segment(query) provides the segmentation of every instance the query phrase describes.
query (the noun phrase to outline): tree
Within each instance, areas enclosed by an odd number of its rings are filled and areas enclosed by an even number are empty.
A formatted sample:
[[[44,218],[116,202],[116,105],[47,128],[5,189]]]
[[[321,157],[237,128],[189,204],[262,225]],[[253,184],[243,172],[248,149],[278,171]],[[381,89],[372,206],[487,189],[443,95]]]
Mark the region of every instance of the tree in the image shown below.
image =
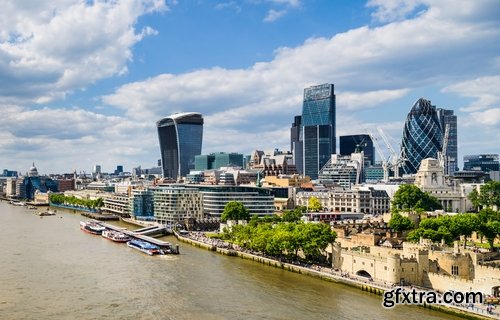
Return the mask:
[[[477,231],[486,238],[490,246],[490,250],[494,250],[494,241],[500,234],[500,211],[495,211],[489,208],[485,208],[479,212],[478,217],[480,221]]]
[[[469,193],[468,197],[474,207],[476,212],[478,211],[481,204],[480,200],[479,199],[479,191],[478,193],[477,189],[474,189]]]
[[[308,205],[309,210],[313,211],[314,212],[319,212],[322,208],[321,202],[320,202],[318,198],[314,197],[310,197],[312,198],[309,198]]]
[[[283,212],[281,219],[285,222],[296,222],[300,220],[302,216],[302,212],[300,210],[294,209],[296,210],[288,210]]]
[[[438,200],[434,197],[425,192],[422,192],[417,186],[409,184],[402,184],[398,189],[395,194],[392,202],[392,206],[397,209],[412,211],[413,212],[419,209],[422,209],[426,211],[431,211],[442,208]]]
[[[494,181],[490,181],[480,187],[479,198],[479,204],[485,207],[494,207],[492,206],[500,207],[500,182]]]
[[[458,235],[464,235],[464,249],[466,246],[467,240],[477,228],[480,223],[479,217],[475,214],[460,214],[455,216],[452,223],[453,227]]]
[[[248,211],[241,202],[234,201],[230,201],[225,205],[224,210],[221,216],[221,220],[224,222],[228,220],[248,220],[250,219],[250,215]]]
[[[400,231],[404,231],[409,230],[414,228],[414,224],[413,223],[409,218],[405,217],[404,217],[400,214],[396,212],[397,213],[393,213],[389,222],[389,226],[394,230],[399,232]]]

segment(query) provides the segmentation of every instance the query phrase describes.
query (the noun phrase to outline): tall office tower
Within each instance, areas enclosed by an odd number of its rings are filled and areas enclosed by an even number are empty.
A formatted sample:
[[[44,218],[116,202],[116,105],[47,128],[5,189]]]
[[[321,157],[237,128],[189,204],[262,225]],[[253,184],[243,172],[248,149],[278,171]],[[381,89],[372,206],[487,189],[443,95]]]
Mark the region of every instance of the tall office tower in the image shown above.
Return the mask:
[[[443,133],[443,137],[445,136],[445,132],[447,125],[449,128],[448,140],[446,153],[447,159],[445,164],[446,170],[445,174],[449,175],[453,175],[458,169],[458,146],[457,123],[457,116],[455,115],[453,110],[450,110],[438,108],[437,113]]]
[[[92,171],[92,172],[94,176],[101,173],[101,165],[94,165]]]
[[[421,98],[413,105],[407,117],[403,131],[402,144],[402,152],[406,159],[403,165],[403,173],[409,174],[413,174],[417,172],[422,160],[428,158],[433,158],[437,159],[439,150],[441,151],[443,139],[443,131],[440,124],[435,106],[431,105],[431,101]]]
[[[339,155],[350,155],[356,151],[358,152],[363,151],[366,160],[370,161],[370,165],[374,165],[375,161],[375,151],[372,139],[371,139],[370,135],[364,134],[360,134],[356,135],[348,135],[339,137],[339,148],[340,146]]]
[[[312,179],[317,179],[319,170],[327,163],[332,154],[336,153],[336,131],[335,115],[336,107],[335,103],[334,84],[321,84],[323,85],[314,86],[304,89],[303,107],[302,111],[300,139],[303,144],[303,174],[308,176]]]
[[[165,178],[177,179],[188,174],[190,169],[194,169],[195,155],[201,155],[203,130],[203,116],[199,113],[190,112],[188,113],[180,113],[169,116],[157,121],[156,125],[158,130],[163,176]]]
[[[291,128],[291,150],[293,158],[294,163],[296,166],[298,173],[303,174],[303,147],[302,142],[300,139],[301,120],[301,116],[295,116],[294,121]]]

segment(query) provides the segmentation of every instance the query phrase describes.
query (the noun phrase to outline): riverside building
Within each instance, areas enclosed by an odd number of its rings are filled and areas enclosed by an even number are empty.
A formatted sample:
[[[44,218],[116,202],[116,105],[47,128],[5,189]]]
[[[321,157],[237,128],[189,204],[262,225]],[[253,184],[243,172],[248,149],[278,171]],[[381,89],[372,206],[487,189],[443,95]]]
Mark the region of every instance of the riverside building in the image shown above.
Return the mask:
[[[163,224],[174,224],[183,221],[188,218],[193,218],[198,220],[203,218],[203,210],[202,195],[199,190],[198,190],[177,185],[171,185],[169,186],[159,186],[154,189],[153,197],[154,205],[154,214],[156,222]]]
[[[228,202],[235,201],[241,202],[245,207],[249,211],[250,215],[256,215],[260,216],[273,215],[275,209],[273,196],[271,190],[256,187],[246,186],[200,185],[186,185],[186,187],[192,188],[198,190],[202,194],[203,200],[203,212],[206,218],[220,218],[225,206]]]

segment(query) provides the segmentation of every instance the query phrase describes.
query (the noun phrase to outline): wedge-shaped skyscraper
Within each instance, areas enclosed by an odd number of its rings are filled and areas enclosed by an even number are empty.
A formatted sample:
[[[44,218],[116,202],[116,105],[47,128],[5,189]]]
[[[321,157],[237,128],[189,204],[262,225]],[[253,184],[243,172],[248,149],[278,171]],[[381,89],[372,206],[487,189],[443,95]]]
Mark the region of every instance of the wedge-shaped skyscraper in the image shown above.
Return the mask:
[[[201,154],[202,147],[203,127],[204,120],[200,113],[188,112],[190,113],[179,113],[163,118],[156,123],[158,131],[162,165],[163,176],[166,178],[178,179],[187,175],[191,169],[194,169],[194,164],[195,156]]]

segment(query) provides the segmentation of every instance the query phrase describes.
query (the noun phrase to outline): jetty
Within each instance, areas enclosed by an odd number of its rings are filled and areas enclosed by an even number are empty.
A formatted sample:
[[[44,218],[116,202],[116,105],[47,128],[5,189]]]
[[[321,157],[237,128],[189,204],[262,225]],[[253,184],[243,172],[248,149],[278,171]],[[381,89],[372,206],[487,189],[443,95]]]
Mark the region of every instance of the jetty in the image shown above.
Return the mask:
[[[156,233],[156,234],[161,233],[165,233],[167,229],[165,226],[157,226],[140,229],[133,231],[123,228],[119,227],[100,221],[95,221],[100,225],[108,229],[116,231],[121,232],[129,236],[129,237],[139,239],[151,243],[158,246],[163,250],[167,250],[173,254],[179,254],[179,247],[178,245],[174,248],[170,242],[163,241],[144,234],[145,233],[149,234]]]

